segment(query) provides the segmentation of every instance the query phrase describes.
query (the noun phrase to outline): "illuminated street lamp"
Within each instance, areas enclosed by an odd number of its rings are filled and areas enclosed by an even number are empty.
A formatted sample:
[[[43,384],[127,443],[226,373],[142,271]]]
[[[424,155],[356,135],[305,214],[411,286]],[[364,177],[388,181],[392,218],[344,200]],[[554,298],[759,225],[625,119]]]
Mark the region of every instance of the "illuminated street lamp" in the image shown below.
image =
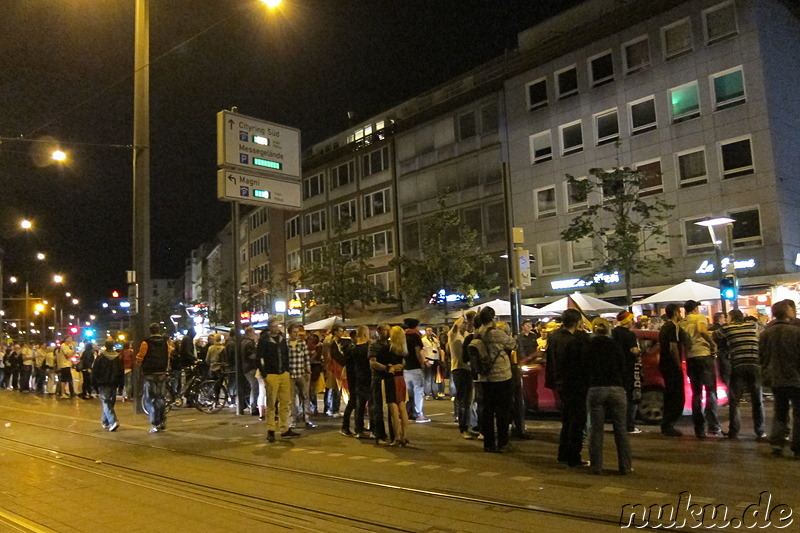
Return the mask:
[[[302,308],[302,315],[301,322],[304,327],[305,325],[305,319],[306,311],[308,300],[308,296],[312,291],[312,289],[304,288],[299,288],[294,291],[301,302]]]
[[[31,221],[27,219],[24,219],[20,221],[20,228],[24,230],[28,230],[32,229],[33,225],[32,221]]]
[[[60,163],[66,161],[68,156],[67,157],[67,153],[62,150],[59,149],[55,149],[51,154],[51,158],[52,160]]]
[[[722,266],[721,251],[722,241],[717,238],[715,234],[714,228],[718,226],[726,226],[731,246],[729,261],[732,271],[734,267],[732,240],[732,225],[735,221],[731,218],[727,217],[717,217],[696,222],[696,225],[707,227],[714,247],[716,263],[715,267],[717,271],[717,278],[720,284],[725,276]],[[721,295],[721,307],[723,315],[727,317],[726,298]],[[738,308],[738,300],[733,300],[734,309]],[[735,270],[733,273],[735,281]]]
[[[38,252],[36,255],[36,259],[42,261],[46,259],[46,254],[42,252]]]

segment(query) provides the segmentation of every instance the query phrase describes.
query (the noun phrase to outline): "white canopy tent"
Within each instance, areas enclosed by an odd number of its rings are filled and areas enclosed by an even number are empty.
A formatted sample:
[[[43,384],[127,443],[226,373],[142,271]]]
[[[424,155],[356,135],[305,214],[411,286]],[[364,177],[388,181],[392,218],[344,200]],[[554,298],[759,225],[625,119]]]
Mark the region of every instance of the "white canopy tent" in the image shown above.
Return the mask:
[[[607,313],[617,313],[625,310],[625,308],[579,292],[574,293],[549,304],[538,310],[541,316],[550,316],[557,315],[569,308],[579,309],[585,313],[596,313],[600,314]]]
[[[686,279],[685,281],[634,303],[635,305],[665,303],[683,303],[689,300],[703,301],[704,300],[716,300],[720,299],[720,293],[719,288],[713,287],[700,283],[694,281],[690,279]]]
[[[459,310],[452,313],[448,314],[448,318],[458,318],[465,312],[470,310],[475,311],[485,307],[491,307],[494,309],[496,316],[511,316],[511,307],[510,302],[504,300],[496,299],[495,300],[479,304],[463,311]],[[520,316],[542,316],[537,314],[539,310],[531,306],[521,305],[520,308]]]

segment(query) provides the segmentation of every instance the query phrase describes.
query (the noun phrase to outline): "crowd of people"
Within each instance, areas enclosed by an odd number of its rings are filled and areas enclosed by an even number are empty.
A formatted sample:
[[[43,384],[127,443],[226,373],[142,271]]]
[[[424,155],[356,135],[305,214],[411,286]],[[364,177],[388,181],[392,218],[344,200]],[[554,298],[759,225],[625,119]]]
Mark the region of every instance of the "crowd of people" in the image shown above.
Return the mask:
[[[545,385],[559,397],[562,419],[557,459],[571,467],[585,466],[595,475],[603,472],[604,425],[612,425],[618,461],[617,471],[623,475],[632,472],[630,436],[641,432],[635,425],[641,393],[642,353],[633,328],[647,325],[626,310],[617,315],[614,326],[602,316],[590,319],[578,309],[566,309],[558,320],[535,323],[524,321],[516,338],[489,306],[476,311],[465,312],[450,328],[436,332],[409,318],[401,326],[381,324],[374,330],[362,325],[351,333],[336,325],[326,332],[304,332],[300,324],[283,325],[273,318],[261,333],[248,326],[239,340],[212,333],[205,341],[191,329],[180,339],[167,338],[156,323],[135,354],[129,343],[118,350],[110,339],[100,351],[88,342],[79,355],[70,336],[56,347],[24,343],[2,347],[0,386],[29,392],[50,393],[66,399],[74,396],[72,369],[81,372],[81,397],[90,400],[95,392],[103,404],[102,427],[112,432],[120,426],[113,407],[119,394],[124,401],[132,397],[130,376],[137,365],[143,376],[143,398],[153,434],[166,430],[167,390],[179,391],[187,369],[200,367],[212,380],[239,366],[245,381],[246,413],[266,422],[267,442],[300,436],[299,429],[315,429],[314,414],[341,418],[341,434],[359,439],[373,439],[377,445],[408,446],[413,435],[409,423],[426,423],[425,402],[445,398],[445,382],[453,404],[453,417],[462,438],[482,440],[485,452],[508,453],[510,438],[526,439],[521,367],[533,361],[545,362]],[[787,444],[800,459],[800,418],[794,416],[793,428],[789,428],[790,412],[800,400],[800,322],[791,299],[773,305],[774,320],[765,326],[736,309],[715,316],[712,324],[699,310],[701,303],[689,300],[683,307],[669,303],[659,321],[660,369],[665,385],[661,434],[669,438],[683,435],[676,426],[684,407],[684,367],[691,383],[693,428],[696,438],[739,437],[741,430],[740,402],[748,394],[753,413],[753,432],[758,439],[767,441],[762,388],[771,387],[776,403],[770,442],[776,455],[782,455]],[[722,430],[717,399],[717,376],[728,386],[730,415],[727,433]],[[588,462],[583,459],[584,436],[588,434]],[[323,393],[323,408],[318,407],[318,394]]]

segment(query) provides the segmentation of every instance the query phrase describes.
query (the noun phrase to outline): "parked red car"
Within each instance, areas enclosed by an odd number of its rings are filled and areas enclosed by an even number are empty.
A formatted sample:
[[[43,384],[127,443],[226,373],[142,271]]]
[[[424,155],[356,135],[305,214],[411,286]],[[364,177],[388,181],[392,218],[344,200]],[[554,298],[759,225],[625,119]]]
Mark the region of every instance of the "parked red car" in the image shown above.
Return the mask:
[[[640,420],[645,423],[658,424],[663,416],[663,398],[664,382],[658,367],[660,356],[660,348],[658,340],[658,331],[642,330],[633,330],[637,336],[642,353],[642,399],[638,410]],[[554,412],[560,410],[560,400],[555,392],[544,386],[545,364],[544,358],[538,358],[521,366],[523,382],[523,396],[527,410],[534,412]],[[690,381],[688,375],[685,379],[685,395],[684,414],[690,414],[692,397]],[[726,405],[728,400],[727,389],[718,378],[717,387],[718,401],[719,405]],[[683,365],[684,375],[686,376],[686,364],[684,360]]]

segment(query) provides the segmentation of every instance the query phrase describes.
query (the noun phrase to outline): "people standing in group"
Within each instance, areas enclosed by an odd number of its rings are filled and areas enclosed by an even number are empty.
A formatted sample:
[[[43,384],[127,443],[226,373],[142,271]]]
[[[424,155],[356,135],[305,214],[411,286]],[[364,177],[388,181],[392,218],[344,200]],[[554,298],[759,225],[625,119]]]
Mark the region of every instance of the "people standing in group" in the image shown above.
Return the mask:
[[[33,345],[26,342],[24,342],[20,345],[19,354],[20,367],[19,390],[23,393],[30,393],[30,384],[33,373],[35,354],[34,356]]]
[[[35,393],[44,393],[45,387],[45,362],[47,345],[34,345],[33,351],[34,357],[32,382]]]
[[[21,345],[15,344],[5,358],[6,368],[6,372],[9,373],[10,378],[8,380],[10,388],[14,390],[20,390],[20,380],[22,365]]]
[[[288,438],[301,436],[289,427],[292,401],[292,391],[289,367],[289,355],[286,337],[281,330],[281,322],[276,318],[271,318],[266,329],[261,332],[257,346],[257,355],[259,363],[259,369],[264,379],[266,392],[267,441],[271,443],[276,441],[275,433],[279,429],[281,438]],[[276,405],[279,421],[276,426]]]
[[[664,380],[663,405],[663,413],[661,425],[661,435],[673,437],[681,436],[682,432],[675,427],[683,413],[683,408],[685,400],[684,385],[684,375],[682,367],[682,358],[684,351],[684,343],[681,337],[679,323],[681,319],[680,307],[676,304],[670,302],[665,309],[665,320],[659,331],[660,356],[659,363],[659,370]]]
[[[289,356],[289,368],[294,410],[291,418],[292,426],[302,423],[308,429],[312,429],[318,426],[311,419],[311,406],[309,397],[311,369],[310,358],[305,340],[300,337],[301,324],[294,324],[288,325],[288,335],[287,344]]]
[[[143,341],[135,358],[140,367],[143,377],[143,400],[149,416],[151,426],[150,433],[157,433],[166,429],[166,398],[169,375],[169,366],[170,346],[167,338],[161,335],[161,326],[155,322],[149,325],[150,336]]]
[[[782,456],[788,441],[790,415],[792,420],[790,448],[796,459],[800,459],[800,328],[795,325],[796,317],[796,309],[785,300],[772,305],[772,311],[774,319],[762,332],[759,339],[759,356],[765,383],[772,388],[774,399],[774,414],[769,439],[774,455]]]
[[[344,346],[344,331],[342,327],[338,325],[334,325],[325,339],[323,343],[322,356],[323,363],[325,370],[325,384],[324,411],[327,416],[336,417],[340,417],[342,372],[345,363]]]
[[[390,438],[394,441],[394,433],[390,421],[388,434],[384,421],[383,408],[385,403],[384,396],[384,382],[387,376],[388,370],[391,327],[387,324],[378,324],[377,329],[378,338],[368,346],[368,356],[371,373],[369,410],[370,422],[370,430],[377,445],[383,445],[388,444]]]
[[[75,344],[72,337],[68,335],[64,339],[62,343],[56,348],[56,358],[59,376],[59,380],[57,393],[60,398],[67,399],[75,395],[74,386],[72,376],[72,358],[75,352]]]
[[[91,368],[93,381],[102,404],[101,426],[111,432],[118,430],[119,424],[115,411],[116,394],[119,383],[123,376],[123,367],[121,358],[115,348],[113,339],[105,342],[104,350],[95,357]]]
[[[625,356],[625,363],[624,385],[626,392],[627,405],[626,412],[626,431],[631,434],[638,434],[642,431],[635,426],[638,405],[641,400],[641,376],[642,366],[641,353],[636,335],[631,331],[634,321],[634,314],[629,311],[621,311],[616,318],[617,322],[611,333],[612,338],[619,344]]]
[[[92,381],[92,371],[91,371],[95,358],[95,352],[93,343],[87,342],[81,355],[78,364],[82,379],[82,390],[79,396],[84,399],[92,399],[92,390],[93,386]]]
[[[56,375],[58,371],[55,349],[55,346],[48,345],[45,350],[44,358],[44,362],[45,386],[44,390],[46,394],[55,394],[56,390]]]
[[[241,366],[242,372],[249,386],[249,393],[247,396],[247,405],[251,416],[259,416],[258,399],[259,391],[258,379],[255,377],[258,370],[258,362],[256,350],[258,335],[252,325],[245,328],[240,351]]]
[[[214,401],[218,403],[222,401],[220,398],[221,388],[221,379],[224,375],[225,370],[227,365],[225,355],[225,346],[222,334],[218,334],[209,336],[209,346],[205,358],[205,362],[208,366],[210,379],[215,380],[214,391]]]
[[[581,356],[584,344],[589,341],[589,335],[579,327],[584,318],[580,311],[573,309],[566,309],[561,316],[561,326],[548,336],[547,345],[547,371],[552,373],[550,378],[552,386],[561,399],[562,421],[557,459],[571,467],[586,466],[587,462],[583,461],[581,454],[586,423],[586,402],[587,386],[585,373],[581,366]]]
[[[728,314],[720,312],[713,313],[713,322],[708,329],[711,334],[717,348],[716,355],[717,372],[721,381],[725,384],[728,389],[731,386],[730,379],[732,367],[731,368],[730,352],[725,337],[720,335],[721,328],[725,325],[729,323],[730,318]]]
[[[407,406],[409,419],[413,419],[417,423],[426,423],[431,421],[423,413],[424,401],[424,370],[429,364],[423,355],[423,346],[422,337],[418,329],[419,320],[412,318],[405,318],[403,325],[405,331],[407,350],[406,360],[404,364],[404,375],[409,401]]]
[[[696,437],[703,438],[709,436],[718,437],[722,436],[718,414],[716,361],[715,363],[716,345],[709,330],[708,318],[699,312],[700,303],[694,300],[689,300],[684,304],[685,318],[680,324],[690,337],[690,347],[686,354],[687,360],[687,373],[691,383],[692,397],[692,418]],[[705,410],[703,406],[703,400],[705,396]]]
[[[362,325],[357,328],[354,346],[347,352],[345,365],[349,398],[343,415],[341,431],[344,436],[353,436],[359,439],[366,437],[365,424],[365,413],[370,391],[371,373],[369,362],[369,327]],[[350,415],[354,416],[354,434],[350,429]]]
[[[589,412],[590,426],[589,440],[590,472],[596,474],[602,474],[604,429],[606,419],[610,419],[613,429],[615,444],[617,452],[619,473],[625,475],[631,472],[631,452],[628,438],[627,423],[627,393],[625,387],[629,372],[627,355],[624,350],[631,348],[627,345],[624,346],[609,336],[610,325],[606,319],[599,317],[592,320],[592,338],[584,345],[582,361],[588,387],[587,394],[587,407]],[[632,317],[623,316],[623,320],[629,318],[632,323]]]
[[[473,359],[479,362],[479,380],[481,384],[483,399],[481,422],[481,432],[484,438],[484,451],[504,453],[508,451],[509,435],[509,428],[511,421],[511,407],[513,392],[510,353],[517,343],[507,330],[495,323],[495,310],[491,307],[484,307],[479,312],[481,327],[476,330],[469,347],[477,352],[477,357]]]
[[[475,421],[471,426],[471,410],[473,399],[473,379],[469,359],[465,357],[465,339],[467,334],[471,334],[470,322],[477,313],[470,311],[456,321],[449,334],[448,350],[451,355],[451,379],[455,386],[455,396],[454,401],[456,417],[460,434],[464,439],[472,440],[480,434],[472,430]]]
[[[729,397],[729,421],[728,438],[737,438],[741,429],[740,402],[745,392],[749,393],[755,434],[758,439],[766,438],[762,385],[762,374],[759,359],[759,343],[757,326],[754,322],[745,320],[742,311],[735,309],[728,313],[729,322],[716,330],[714,337],[721,341],[718,345],[724,343],[728,350],[730,366]]]

